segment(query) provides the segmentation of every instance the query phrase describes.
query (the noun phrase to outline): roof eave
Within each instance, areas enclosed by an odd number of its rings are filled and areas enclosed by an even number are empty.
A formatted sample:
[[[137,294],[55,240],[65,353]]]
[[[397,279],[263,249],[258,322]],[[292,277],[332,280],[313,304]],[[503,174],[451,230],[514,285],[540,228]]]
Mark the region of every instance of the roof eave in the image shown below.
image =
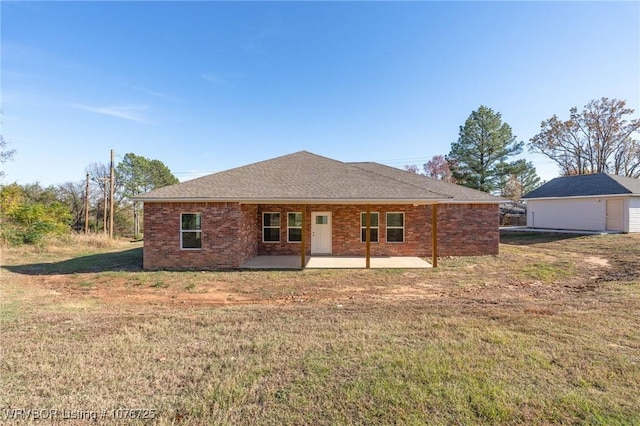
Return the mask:
[[[133,197],[132,201],[153,203],[162,202],[172,203],[183,202],[231,202],[243,204],[356,204],[360,205],[371,204],[406,204],[421,205],[444,204],[499,204],[501,200],[462,200],[449,198],[439,199],[317,199],[313,198],[289,199],[285,198],[279,199],[254,199],[221,197],[217,198],[193,197],[159,198],[149,198]]]
[[[553,200],[574,199],[593,198],[616,197],[640,197],[640,194],[630,193],[626,193],[622,194],[610,194],[588,195],[562,196],[542,197],[523,197],[524,200]]]

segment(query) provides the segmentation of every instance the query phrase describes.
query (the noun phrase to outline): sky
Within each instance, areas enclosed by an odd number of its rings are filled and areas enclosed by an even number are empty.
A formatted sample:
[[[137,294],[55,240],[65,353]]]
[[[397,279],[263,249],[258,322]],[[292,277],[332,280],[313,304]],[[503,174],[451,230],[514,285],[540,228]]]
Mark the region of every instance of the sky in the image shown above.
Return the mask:
[[[567,119],[571,106],[581,108],[591,100],[606,97],[626,100],[628,106],[640,113],[640,2],[201,2],[0,2],[2,136],[16,152],[13,161],[3,164],[4,183],[39,183],[45,186],[83,180],[89,163],[108,163],[112,148],[118,162],[129,152],[162,161],[181,181],[302,150],[344,161],[375,161],[397,167],[424,163],[434,156],[447,154],[466,118],[483,104],[499,113],[519,140],[527,142],[540,130],[540,123],[554,115]],[[519,157],[531,160],[544,181],[557,176],[559,171],[550,159],[525,152]]]

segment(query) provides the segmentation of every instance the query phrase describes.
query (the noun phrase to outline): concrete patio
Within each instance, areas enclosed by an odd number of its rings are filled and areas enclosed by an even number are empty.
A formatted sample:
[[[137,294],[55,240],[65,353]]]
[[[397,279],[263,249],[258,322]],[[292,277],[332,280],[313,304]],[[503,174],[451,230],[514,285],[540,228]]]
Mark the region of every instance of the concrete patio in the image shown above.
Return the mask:
[[[366,267],[366,261],[365,257],[347,256],[308,256],[306,259],[306,268],[323,269],[337,269],[341,268],[348,269],[360,269]],[[242,265],[240,269],[301,269],[301,256],[258,256],[249,260]],[[370,267],[380,269],[423,269],[432,268],[431,264],[420,258],[416,257],[370,257]]]
[[[514,232],[526,232],[549,233],[571,234],[590,235],[599,235],[616,234],[620,234],[624,232],[620,231],[606,231],[578,230],[557,229],[545,228],[534,228],[523,226],[501,226],[499,231]]]

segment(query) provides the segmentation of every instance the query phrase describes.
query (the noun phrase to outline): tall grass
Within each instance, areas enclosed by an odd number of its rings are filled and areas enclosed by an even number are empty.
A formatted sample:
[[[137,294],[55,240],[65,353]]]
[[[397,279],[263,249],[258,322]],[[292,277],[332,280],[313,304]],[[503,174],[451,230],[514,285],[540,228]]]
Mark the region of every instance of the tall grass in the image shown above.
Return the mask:
[[[96,248],[100,249],[107,248],[114,248],[119,246],[122,240],[114,239],[103,233],[95,234],[83,234],[73,233],[68,236],[68,238],[60,241],[62,243],[68,242],[77,247]]]
[[[60,236],[49,236],[42,239],[39,244],[31,245],[8,246],[3,244],[0,248],[0,264],[4,265],[8,264],[17,263],[39,260],[53,260],[81,254],[101,252],[117,250],[127,246],[124,239],[112,239],[102,234],[86,234],[73,233]]]

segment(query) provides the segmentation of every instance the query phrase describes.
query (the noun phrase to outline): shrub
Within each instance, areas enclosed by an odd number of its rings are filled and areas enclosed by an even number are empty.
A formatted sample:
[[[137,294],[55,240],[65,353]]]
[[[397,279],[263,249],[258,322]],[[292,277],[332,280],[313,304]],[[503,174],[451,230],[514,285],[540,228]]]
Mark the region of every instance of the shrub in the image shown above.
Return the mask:
[[[29,244],[39,245],[43,243],[45,237],[62,235],[70,232],[70,224],[71,216],[65,206],[58,202],[54,202],[47,206],[39,203],[21,205],[15,209],[3,219],[2,230],[2,240],[4,244],[12,245]]]

